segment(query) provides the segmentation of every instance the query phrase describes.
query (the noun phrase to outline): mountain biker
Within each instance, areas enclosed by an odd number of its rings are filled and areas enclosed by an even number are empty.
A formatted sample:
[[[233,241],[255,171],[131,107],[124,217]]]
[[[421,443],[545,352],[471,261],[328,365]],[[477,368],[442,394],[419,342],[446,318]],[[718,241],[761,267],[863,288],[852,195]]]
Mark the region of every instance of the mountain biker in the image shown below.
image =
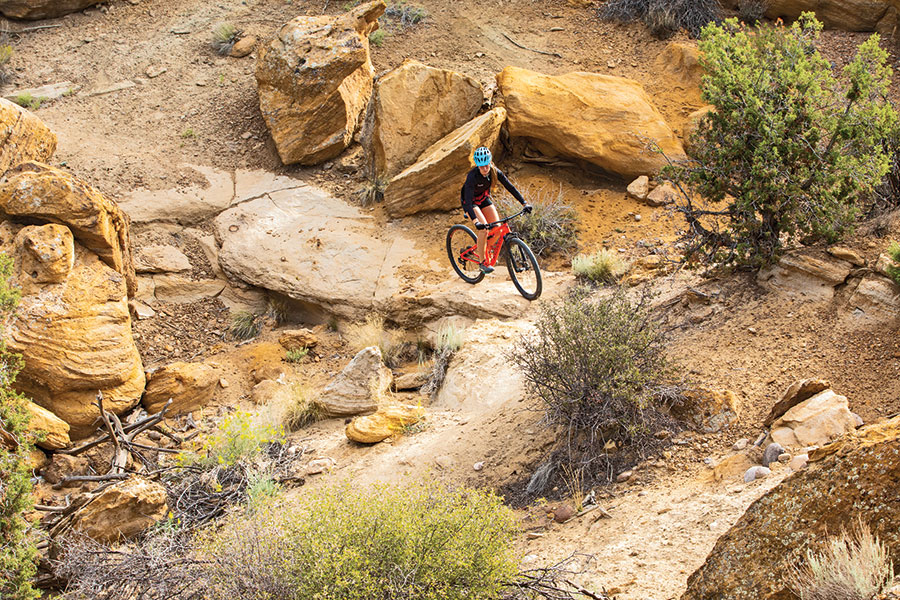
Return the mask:
[[[492,164],[492,156],[490,150],[486,147],[482,146],[475,149],[473,156],[475,167],[468,172],[465,182],[461,191],[461,201],[464,212],[472,220],[477,232],[477,249],[480,270],[486,274],[493,272],[494,268],[487,264],[485,258],[485,250],[487,235],[486,224],[499,221],[499,216],[491,198],[491,187],[494,181],[499,181],[510,194],[522,204],[526,213],[531,212],[531,207],[503,173]]]

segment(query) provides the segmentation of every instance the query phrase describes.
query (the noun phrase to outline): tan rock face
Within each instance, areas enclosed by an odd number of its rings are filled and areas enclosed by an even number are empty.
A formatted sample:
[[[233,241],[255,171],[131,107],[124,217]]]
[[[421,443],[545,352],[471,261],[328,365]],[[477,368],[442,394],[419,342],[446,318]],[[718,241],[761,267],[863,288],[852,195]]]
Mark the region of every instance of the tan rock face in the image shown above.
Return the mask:
[[[861,418],[850,411],[848,405],[848,399],[828,389],[815,395],[793,407],[772,423],[770,435],[771,440],[786,448],[821,446],[846,433],[854,431],[862,422]]]
[[[129,294],[133,295],[136,285],[131,249],[128,217],[115,203],[104,196],[97,190],[64,171],[38,162],[27,162],[9,171],[0,183],[0,212],[15,218],[37,219],[44,222],[61,224],[69,228],[77,242],[100,257],[107,265],[124,276]]]
[[[57,147],[57,137],[38,117],[21,107],[5,99],[0,98],[0,164],[0,173],[4,173],[10,168],[20,163],[33,160],[48,161]]]
[[[15,273],[24,294],[38,293],[44,284],[64,282],[74,266],[75,254],[74,239],[69,229],[61,225],[50,224],[42,226],[26,226],[17,235],[16,243],[20,250],[16,255]]]
[[[852,264],[823,253],[820,257],[807,254],[789,254],[782,256],[777,264],[760,270],[757,277],[758,284],[773,290],[804,296],[810,299],[829,300],[834,297],[834,287],[845,282],[852,269]]]
[[[422,406],[399,405],[389,405],[378,409],[376,413],[372,415],[354,418],[345,428],[345,433],[348,439],[361,443],[370,444],[377,443],[402,432],[403,428],[419,422],[425,416],[425,410]]]
[[[384,192],[384,202],[389,215],[394,218],[431,210],[450,210],[460,207],[460,192],[467,173],[472,167],[471,156],[477,146],[488,146],[496,154],[500,130],[506,118],[506,111],[502,108],[495,108],[460,127],[424,151],[415,163],[390,180]]]
[[[738,422],[739,406],[734,392],[727,390],[716,390],[704,388],[685,391],[685,403],[672,408],[673,415],[686,422],[696,430],[707,433],[718,432],[725,428]]]
[[[166,414],[182,414],[200,409],[211,401],[220,377],[218,370],[204,363],[194,363],[176,362],[167,365],[152,373],[148,379],[142,403],[149,413],[155,413],[162,409],[170,397],[173,401]]]
[[[3,0],[0,4],[0,13],[9,18],[29,20],[37,20],[55,18],[79,11],[99,3],[97,0]]]
[[[647,148],[647,142],[654,142],[672,159],[684,158],[682,145],[639,83],[633,80],[591,73],[575,72],[557,76],[550,76],[514,67],[507,67],[496,77],[508,114],[508,128],[511,136],[536,139],[551,146],[561,154],[584,160],[626,178],[656,174],[665,163],[664,159]]]
[[[166,492],[162,485],[136,477],[133,477],[107,489],[76,513],[73,520],[73,528],[96,540],[108,543],[136,535],[166,517],[168,511]]]
[[[286,330],[279,336],[279,344],[287,350],[297,350],[314,347],[319,342],[317,337],[310,329],[302,328],[304,329]]]
[[[710,600],[724,598],[731,600],[787,600],[794,597],[786,587],[785,581],[792,568],[804,560],[807,548],[821,550],[828,534],[834,534],[861,518],[886,545],[890,556],[900,556],[900,497],[897,493],[897,482],[900,478],[900,416],[844,436],[813,454],[808,468],[793,475],[753,504],[730,530],[719,539],[703,566],[690,576],[683,600]]]
[[[24,367],[16,381],[17,388],[71,426],[73,438],[89,433],[99,412],[95,404],[98,390],[103,392],[105,409],[120,413],[136,405],[143,391],[145,380],[140,358],[132,337],[124,277],[106,265],[94,254],[75,244],[72,267],[61,281],[35,282],[32,273],[62,273],[56,267],[69,260],[60,260],[61,252],[49,250],[66,238],[59,225],[30,226],[23,228],[13,237],[16,228],[7,222],[0,229],[0,249],[14,256],[17,265],[32,264],[33,271],[20,272],[16,280],[25,279],[21,285],[24,292],[15,318],[10,321],[6,334],[10,349],[23,355]],[[33,250],[37,247],[47,248],[47,268],[37,260],[44,254]]]
[[[360,351],[335,379],[325,387],[320,401],[326,414],[330,416],[350,416],[375,412],[390,387],[392,379],[391,371],[384,366],[380,350],[374,346]]]
[[[666,78],[673,90],[683,92],[685,100],[694,103],[700,103],[700,85],[704,71],[699,60],[699,49],[695,44],[680,42],[673,42],[668,44],[655,61],[654,66],[661,76]]]
[[[40,447],[49,450],[53,450],[65,448],[70,445],[69,432],[70,428],[68,424],[46,409],[32,402],[26,402],[26,408],[31,416],[28,425],[28,430],[32,432],[44,432],[44,440],[36,443]]]
[[[782,398],[775,404],[763,423],[764,427],[769,427],[774,421],[784,415],[788,410],[821,392],[830,389],[831,385],[828,380],[816,379],[803,379],[795,382],[789,386],[787,390],[783,393]]]
[[[626,276],[622,278],[621,284],[627,286],[634,286],[650,280],[666,272],[665,271],[666,263],[664,257],[657,255],[648,255],[637,260],[631,267]]]
[[[374,0],[336,17],[328,16],[298,17],[284,25],[271,40],[259,49],[256,72],[261,112],[284,164],[316,164],[339,155],[351,142],[372,91],[374,73],[369,52],[368,34],[378,28],[377,19],[386,8],[384,0]]]
[[[449,70],[433,68],[412,60],[408,60],[379,79],[375,86],[371,130],[369,136],[373,162],[378,176],[388,178],[392,177],[414,162],[424,150],[476,116],[484,100],[483,88],[475,79]]]
[[[796,19],[803,12],[815,12],[817,18],[824,23],[826,27],[852,31],[872,31],[888,25],[884,20],[893,18],[896,26],[896,0],[769,0],[765,15],[771,19],[781,18]],[[722,4],[730,8],[736,8],[739,0],[725,0]]]

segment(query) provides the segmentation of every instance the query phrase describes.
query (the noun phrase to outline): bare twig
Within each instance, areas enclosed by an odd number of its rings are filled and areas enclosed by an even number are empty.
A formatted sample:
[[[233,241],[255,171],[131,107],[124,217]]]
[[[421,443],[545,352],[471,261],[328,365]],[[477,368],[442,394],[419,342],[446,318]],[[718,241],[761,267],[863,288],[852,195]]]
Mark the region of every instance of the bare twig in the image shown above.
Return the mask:
[[[516,46],[520,48],[544,55],[553,56],[559,58],[564,58],[559,54],[554,52],[550,52],[537,49],[530,48],[519,43],[512,39],[509,35],[501,32],[504,37]]]
[[[129,473],[111,473],[106,475],[86,476],[71,476],[61,479],[59,483],[53,485],[53,489],[60,489],[69,483],[78,482],[103,482],[127,479],[130,475]]]

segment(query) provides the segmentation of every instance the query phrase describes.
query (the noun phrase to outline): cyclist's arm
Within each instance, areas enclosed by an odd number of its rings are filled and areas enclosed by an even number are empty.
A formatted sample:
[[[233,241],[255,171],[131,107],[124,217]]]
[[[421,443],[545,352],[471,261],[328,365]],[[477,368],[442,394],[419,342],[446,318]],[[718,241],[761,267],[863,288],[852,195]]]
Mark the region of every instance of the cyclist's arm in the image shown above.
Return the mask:
[[[474,209],[480,216],[480,211],[477,206],[474,205],[475,180],[472,172],[470,171],[467,176],[463,187],[462,198],[464,211],[468,214]]]
[[[497,174],[498,180],[510,194],[517,199],[521,205],[526,206],[526,202],[524,198],[521,194],[513,185],[508,179],[503,172],[497,169]]]

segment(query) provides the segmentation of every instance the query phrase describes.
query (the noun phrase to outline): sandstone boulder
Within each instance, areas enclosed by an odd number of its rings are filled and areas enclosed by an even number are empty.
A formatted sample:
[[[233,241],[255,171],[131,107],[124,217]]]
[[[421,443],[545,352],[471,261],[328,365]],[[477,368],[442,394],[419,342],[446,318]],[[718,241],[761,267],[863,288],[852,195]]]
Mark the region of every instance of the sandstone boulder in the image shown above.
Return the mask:
[[[74,243],[74,256],[70,261],[67,230],[58,225],[29,226],[21,229],[7,222],[0,226],[0,249],[15,257],[17,267],[27,266],[30,271],[19,271],[16,278],[24,292],[16,314],[5,332],[9,348],[23,356],[24,366],[15,383],[18,389],[70,425],[73,438],[90,433],[99,412],[95,404],[98,391],[102,391],[106,409],[119,414],[136,405],[143,391],[145,379],[140,357],[132,336],[126,289],[125,277],[105,264],[93,253]],[[72,263],[67,273],[62,268]],[[46,263],[40,264],[41,257],[46,257]]]
[[[375,412],[390,387],[392,379],[391,371],[384,366],[381,352],[375,345],[361,350],[334,380],[326,386],[320,399],[324,412],[329,416],[350,416]]]
[[[710,600],[724,598],[731,600],[785,600],[796,597],[787,588],[786,581],[793,568],[804,560],[808,549],[820,551],[828,539],[861,518],[886,545],[889,555],[900,556],[900,497],[897,493],[897,482],[900,478],[900,416],[848,434],[812,454],[808,468],[794,474],[751,505],[734,526],[720,538],[702,566],[690,576],[683,600]]]
[[[820,257],[807,254],[788,254],[781,257],[777,264],[760,270],[756,279],[762,286],[773,290],[796,294],[815,300],[830,300],[834,295],[834,288],[838,285],[844,283],[852,270],[852,265],[846,261],[840,260],[823,253]]]
[[[155,298],[161,302],[180,304],[196,302],[200,300],[217,297],[226,288],[226,281],[218,279],[200,279],[196,280],[184,275],[174,274],[161,274],[153,277]]]
[[[890,33],[892,27],[896,25],[898,4],[895,0],[768,0],[765,16],[771,19],[781,18],[796,19],[803,12],[815,12],[816,16],[826,27],[851,31],[874,31],[878,29]],[[723,5],[732,8],[736,8],[740,0],[724,0]]]
[[[127,213],[133,223],[163,222],[184,225],[192,225],[214,216],[242,198],[235,196],[235,189],[240,172],[233,174],[228,171],[196,165],[184,165],[198,180],[197,184],[164,190],[152,190],[138,188],[126,193],[119,203],[120,208]]]
[[[900,314],[900,287],[891,279],[875,275],[867,275],[860,282],[849,299],[848,304],[854,316],[863,318],[868,321],[873,321],[885,323],[893,323]]]
[[[166,517],[168,511],[166,491],[162,485],[134,476],[105,490],[76,512],[73,518],[73,529],[101,542],[108,543],[135,536]]]
[[[1,0],[0,5],[0,11],[5,17],[10,18],[28,20],[38,20],[55,18],[79,11],[100,3],[96,0]]]
[[[4,173],[9,169],[23,162],[32,161],[48,161],[57,147],[57,139],[55,134],[35,115],[14,103],[0,97],[0,174]]]
[[[425,409],[420,406],[416,406],[397,404],[393,404],[379,408],[376,414],[354,418],[345,428],[345,433],[348,439],[359,443],[372,444],[380,442],[390,437],[402,433],[403,429],[420,421],[425,416]]]
[[[153,244],[137,248],[134,253],[134,263],[136,273],[166,273],[187,271],[191,270],[191,264],[186,255],[174,246]]]
[[[279,337],[279,344],[287,350],[298,350],[317,346],[318,341],[317,337],[310,329],[302,328],[304,329],[287,330],[283,331]]]
[[[646,204],[653,207],[658,207],[674,203],[678,195],[678,191],[673,184],[667,181],[659,184],[653,191],[649,193],[645,199]]]
[[[70,428],[68,424],[46,409],[32,402],[27,402],[25,405],[30,417],[27,429],[32,432],[42,432],[44,439],[35,445],[48,450],[56,450],[65,448],[70,445],[69,432]]]
[[[419,369],[409,372],[394,373],[394,377],[393,386],[395,391],[408,391],[417,390],[423,387],[428,381],[430,374],[430,369]]]
[[[300,16],[282,26],[272,39],[260,47],[257,62],[256,75],[261,112],[284,164],[316,164],[337,156],[350,144],[372,91],[374,72],[369,51],[368,35],[378,28],[377,19],[387,8],[383,0],[376,0],[359,5],[347,13],[336,16]]]
[[[679,92],[684,101],[693,104],[700,104],[700,84],[704,72],[700,63],[699,48],[694,44],[683,42],[672,42],[667,45],[654,62],[655,71],[666,81],[671,92]]]
[[[685,422],[691,427],[697,431],[708,433],[718,432],[738,422],[739,409],[736,395],[731,390],[716,390],[705,388],[699,388],[685,391],[683,403],[673,407],[672,412],[673,416]]]
[[[203,363],[174,362],[164,366],[149,374],[142,402],[148,413],[155,413],[162,409],[170,397],[173,401],[166,413],[172,415],[187,413],[200,409],[211,401],[220,377],[218,370],[211,366]]]
[[[628,196],[638,200],[645,200],[650,192],[649,187],[649,178],[646,176],[640,176],[630,183],[627,188],[626,192]]]
[[[392,177],[414,162],[424,150],[476,116],[484,100],[484,94],[479,81],[460,73],[428,66],[408,58],[403,64],[379,78],[375,86],[371,111],[371,130],[366,135],[370,140],[370,150],[376,176],[386,178]]]
[[[70,229],[74,238],[80,245],[94,253],[107,265],[124,276],[129,295],[133,295],[136,288],[134,268],[132,259],[128,216],[120,210],[116,203],[108,199],[99,191],[64,171],[38,162],[27,162],[7,171],[5,178],[0,182],[0,213],[16,219],[64,225]]]
[[[780,399],[773,407],[763,423],[763,427],[769,427],[777,419],[784,415],[788,410],[814,396],[826,390],[830,389],[831,385],[829,381],[820,379],[803,379],[795,382],[789,386]]]
[[[862,422],[860,418],[849,410],[847,398],[828,389],[815,395],[793,407],[771,424],[770,439],[785,448],[797,448],[824,445],[833,439],[856,429]]]
[[[498,76],[498,85],[508,112],[508,128],[511,136],[535,139],[550,145],[559,153],[595,164],[605,170],[627,178],[656,174],[666,162],[662,157],[649,149],[648,144],[655,143],[673,160],[685,157],[682,145],[639,83],[632,80],[593,73],[575,72],[557,76],[549,76],[514,67],[507,67]]]
[[[495,108],[460,127],[425,150],[416,162],[390,180],[384,192],[384,203],[389,216],[395,218],[430,210],[449,210],[460,207],[460,191],[467,172],[472,168],[471,157],[475,148],[479,146],[489,146],[494,154],[499,150],[498,141],[501,127],[506,119],[506,111],[502,108]]]

